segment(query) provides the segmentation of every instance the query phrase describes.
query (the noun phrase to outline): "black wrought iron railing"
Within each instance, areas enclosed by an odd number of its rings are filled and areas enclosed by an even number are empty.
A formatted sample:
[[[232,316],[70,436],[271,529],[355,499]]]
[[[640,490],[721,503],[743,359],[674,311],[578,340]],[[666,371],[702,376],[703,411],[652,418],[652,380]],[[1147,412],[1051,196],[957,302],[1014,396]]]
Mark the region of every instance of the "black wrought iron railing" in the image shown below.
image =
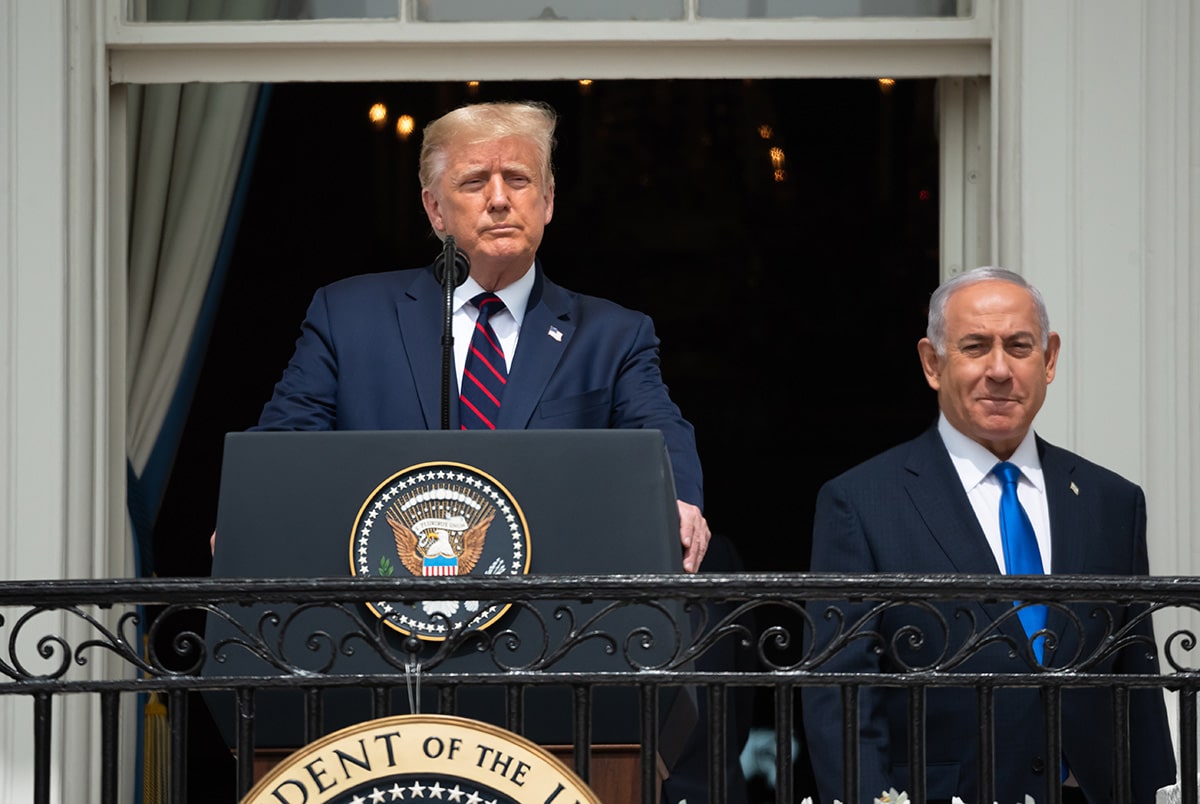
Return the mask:
[[[874,685],[912,689],[910,766],[922,768],[926,724],[921,692],[938,687],[976,688],[981,702],[981,730],[989,730],[995,689],[1033,686],[1043,691],[1047,709],[1046,746],[1060,745],[1057,702],[1066,688],[1114,689],[1118,712],[1132,690],[1151,688],[1175,693],[1180,779],[1197,779],[1197,637],[1188,624],[1200,611],[1200,578],[1047,577],[773,574],[726,575],[548,576],[446,579],[176,579],[0,583],[0,695],[29,696],[35,706],[30,737],[35,747],[35,803],[50,801],[53,709],[65,695],[99,696],[101,717],[102,802],[117,802],[122,699],[162,699],[170,716],[166,800],[178,804],[189,801],[189,776],[207,771],[188,767],[187,699],[202,695],[224,727],[236,759],[236,789],[243,796],[255,783],[255,750],[284,732],[295,746],[313,741],[346,721],[423,711],[480,717],[541,742],[566,740],[576,772],[586,781],[592,774],[592,755],[607,729],[639,746],[641,801],[655,802],[661,756],[700,751],[710,801],[723,801],[736,744],[730,724],[734,700],[745,691],[766,691],[775,743],[774,802],[798,801],[812,791],[795,789],[792,743],[802,731],[797,714],[799,692],[810,685],[856,690]],[[1103,613],[1128,604],[1157,623],[1159,674],[1098,673],[1114,650],[1157,651],[1127,623],[1106,621],[1101,638],[1048,666],[1006,674],[972,672],[971,657],[999,646],[1015,654],[1025,649],[992,622],[957,616],[976,601],[1044,603],[1067,614],[1063,628],[1095,628]],[[409,638],[387,615],[390,606],[437,600],[427,616],[446,627],[444,639]],[[838,671],[837,656],[867,641],[889,659],[893,672],[876,675]],[[892,617],[910,612],[919,628],[890,641],[874,629],[885,612]],[[980,790],[991,790],[997,772],[981,733]],[[1113,787],[1126,791],[1130,759],[1127,747],[1114,757]],[[486,628],[472,625],[472,612],[499,611]],[[1055,804],[1061,799],[1056,784],[1030,794]],[[924,801],[923,776],[914,774],[911,800]],[[1195,785],[1181,785],[1180,801],[1196,804]],[[854,776],[855,751],[847,750],[848,777]],[[854,743],[854,725],[844,723],[847,747]]]

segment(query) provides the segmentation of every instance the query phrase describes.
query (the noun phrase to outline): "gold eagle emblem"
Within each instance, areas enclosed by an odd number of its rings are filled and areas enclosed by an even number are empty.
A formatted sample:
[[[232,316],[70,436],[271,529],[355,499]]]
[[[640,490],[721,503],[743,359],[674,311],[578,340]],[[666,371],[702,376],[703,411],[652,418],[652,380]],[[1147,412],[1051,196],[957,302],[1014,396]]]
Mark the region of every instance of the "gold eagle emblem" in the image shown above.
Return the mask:
[[[411,528],[393,511],[389,510],[386,517],[393,532],[397,553],[401,561],[411,574],[418,576],[423,575],[423,562],[428,557],[457,557],[459,575],[469,574],[478,562],[482,554],[487,532],[495,516],[495,510],[488,510],[474,523],[462,530],[447,528],[432,528],[418,534]]]

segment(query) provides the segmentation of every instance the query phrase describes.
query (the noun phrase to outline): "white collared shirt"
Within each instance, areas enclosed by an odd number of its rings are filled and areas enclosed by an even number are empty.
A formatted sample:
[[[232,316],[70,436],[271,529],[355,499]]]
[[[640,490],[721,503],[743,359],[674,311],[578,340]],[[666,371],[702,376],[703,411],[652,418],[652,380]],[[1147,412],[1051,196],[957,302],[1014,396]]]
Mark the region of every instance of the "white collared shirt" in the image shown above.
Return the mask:
[[[507,368],[511,370],[520,329],[535,279],[535,272],[531,263],[530,269],[518,280],[495,293],[505,303],[505,310],[492,315],[489,320],[504,352]],[[477,309],[468,302],[485,289],[469,276],[455,291],[452,330],[454,341],[454,352],[460,390],[463,369],[478,313]]]
[[[954,428],[946,419],[944,415],[940,415],[937,427],[940,434],[1002,573],[1008,575],[1005,563],[999,521],[999,508],[1002,489],[1001,481],[990,472],[1000,460],[987,449]],[[1018,482],[1018,497],[1030,520],[1037,538],[1044,573],[1049,574],[1052,564],[1050,524],[1044,476],[1037,451],[1034,432],[1032,428],[1008,460],[1020,469],[1021,476]]]

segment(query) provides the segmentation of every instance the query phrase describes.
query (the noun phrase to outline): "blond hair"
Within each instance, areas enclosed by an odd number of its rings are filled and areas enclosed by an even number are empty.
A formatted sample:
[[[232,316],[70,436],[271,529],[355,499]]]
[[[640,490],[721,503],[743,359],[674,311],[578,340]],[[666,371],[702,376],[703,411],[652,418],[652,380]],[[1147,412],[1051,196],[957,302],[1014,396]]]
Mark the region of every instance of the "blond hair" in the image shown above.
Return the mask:
[[[419,161],[419,178],[422,189],[433,189],[446,168],[448,149],[455,144],[470,144],[512,137],[524,139],[533,145],[538,153],[541,183],[546,192],[553,191],[554,181],[551,157],[555,142],[556,113],[548,104],[532,101],[479,103],[460,107],[434,120],[425,127]]]

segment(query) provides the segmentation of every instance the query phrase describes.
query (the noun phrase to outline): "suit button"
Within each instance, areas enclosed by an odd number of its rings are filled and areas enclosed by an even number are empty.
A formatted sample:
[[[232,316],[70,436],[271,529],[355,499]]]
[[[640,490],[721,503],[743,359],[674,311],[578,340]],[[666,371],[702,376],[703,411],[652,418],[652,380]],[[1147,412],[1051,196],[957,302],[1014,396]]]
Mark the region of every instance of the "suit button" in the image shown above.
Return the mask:
[[[1031,763],[1031,769],[1034,774],[1042,775],[1045,770],[1045,763],[1043,759],[1039,757],[1034,757]]]

